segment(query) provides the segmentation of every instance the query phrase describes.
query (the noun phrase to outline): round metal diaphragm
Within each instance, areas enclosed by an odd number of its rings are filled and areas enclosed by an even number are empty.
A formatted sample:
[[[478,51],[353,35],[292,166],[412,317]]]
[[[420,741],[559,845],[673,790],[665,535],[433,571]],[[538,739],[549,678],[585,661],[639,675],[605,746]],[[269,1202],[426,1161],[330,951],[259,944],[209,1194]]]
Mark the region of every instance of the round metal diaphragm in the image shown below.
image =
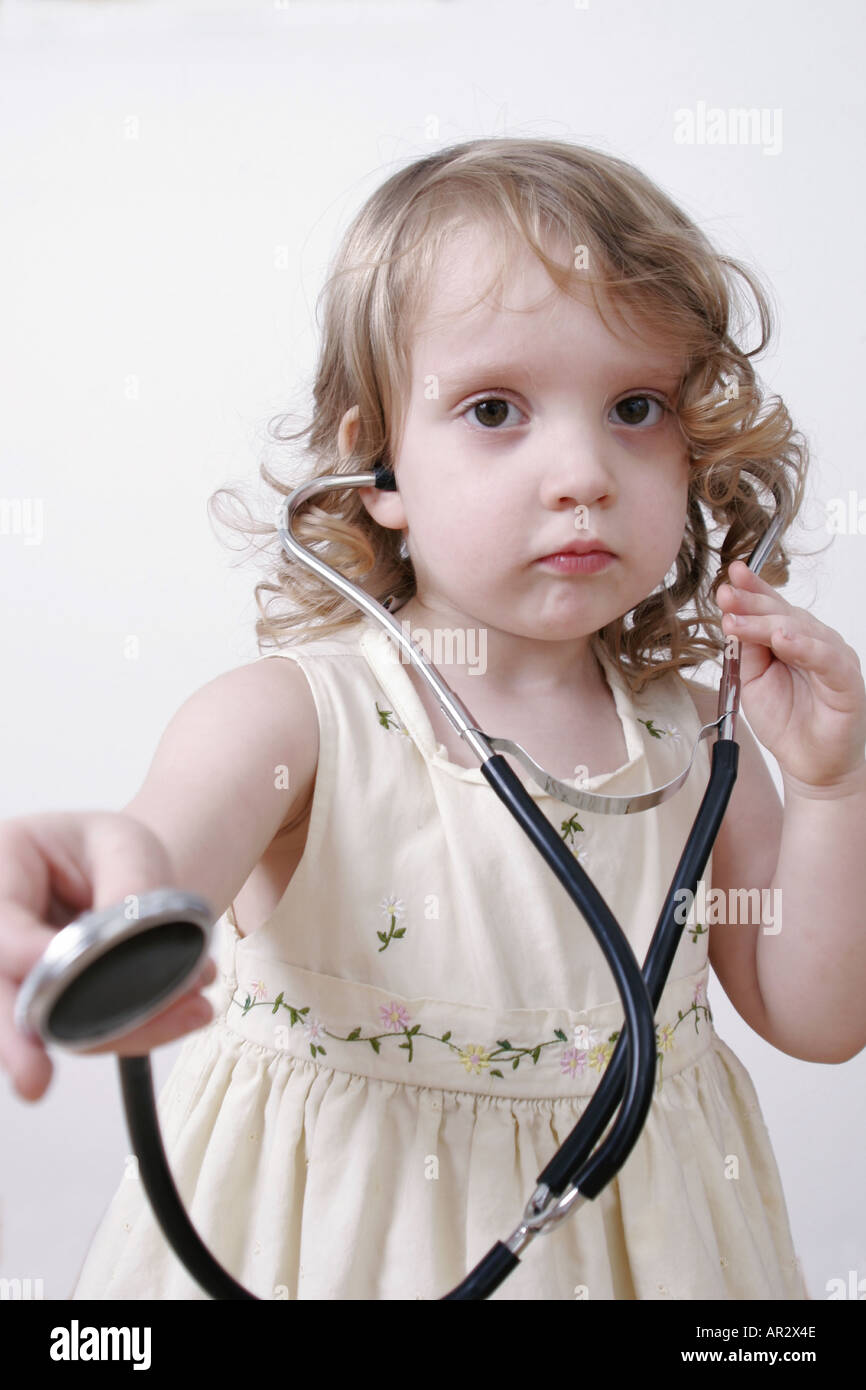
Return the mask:
[[[163,1011],[174,999],[189,991],[209,946],[214,917],[210,905],[200,896],[173,890],[159,890],[130,899],[130,903],[84,914],[59,932],[20,987],[15,1006],[15,1022],[20,1031],[70,1051],[83,1051],[126,1034]]]

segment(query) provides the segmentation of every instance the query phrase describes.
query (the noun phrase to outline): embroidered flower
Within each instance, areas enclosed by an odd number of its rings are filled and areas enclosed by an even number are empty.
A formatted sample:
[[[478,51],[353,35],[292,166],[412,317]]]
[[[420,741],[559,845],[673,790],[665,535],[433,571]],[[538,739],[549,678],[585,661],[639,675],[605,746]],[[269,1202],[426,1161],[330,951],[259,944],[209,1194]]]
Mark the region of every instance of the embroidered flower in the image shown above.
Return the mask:
[[[588,1055],[586,1050],[576,1046],[564,1050],[561,1056],[561,1069],[563,1074],[569,1074],[573,1076],[578,1073],[582,1073],[585,1067]]]
[[[707,1003],[707,990],[706,981],[702,980],[697,984],[693,997],[693,1004],[703,1008]]]
[[[662,1052],[671,1050],[674,1046],[673,1029],[670,1025],[665,1024],[657,1027],[656,1032],[658,1050]]]
[[[250,983],[249,988],[250,996],[257,999],[263,998],[267,991],[265,983],[260,980]]]
[[[597,1045],[591,1049],[588,1055],[589,1064],[594,1070],[603,1071],[612,1055],[613,1049],[609,1043]]]
[[[654,721],[651,717],[650,719],[638,719],[638,722],[644,724],[651,736],[658,739],[664,737],[670,737],[676,742],[680,741],[681,737],[680,731],[675,724],[669,727],[655,725]]]
[[[405,909],[403,901],[392,894],[388,897],[383,898],[380,907],[383,913],[389,920],[389,928],[387,932],[377,930],[377,937],[382,943],[379,949],[380,952],[387,948],[392,939],[400,939],[404,937],[406,932],[406,927],[396,928],[396,921],[404,915]]]
[[[307,1019],[304,1024],[304,1034],[308,1041],[313,1041],[318,1043],[320,1039],[324,1037],[326,1033],[325,1027],[321,1021],[317,1019]]]
[[[466,1070],[470,1073],[479,1074],[483,1068],[490,1067],[490,1054],[479,1046],[470,1045],[463,1049],[458,1049],[460,1058]]]
[[[385,709],[381,709],[376,701],[375,706],[379,723],[386,729],[394,729],[399,733],[408,737],[408,732],[402,724],[402,722],[395,716],[393,711]]]
[[[391,1031],[402,1031],[409,1023],[410,1017],[405,1007],[392,1001],[386,1006],[380,1006],[380,1013],[382,1026]]]
[[[572,814],[571,816],[562,821],[560,833],[566,843],[574,843],[574,838],[575,832],[583,833],[583,828],[578,819],[576,814]]]

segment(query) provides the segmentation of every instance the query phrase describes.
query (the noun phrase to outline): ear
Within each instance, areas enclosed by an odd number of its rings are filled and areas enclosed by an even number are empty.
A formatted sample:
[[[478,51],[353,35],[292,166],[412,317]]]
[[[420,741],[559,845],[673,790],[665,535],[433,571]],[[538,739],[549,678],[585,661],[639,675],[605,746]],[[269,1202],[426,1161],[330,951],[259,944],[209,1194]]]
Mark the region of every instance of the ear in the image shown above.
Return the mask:
[[[354,405],[344,414],[339,428],[337,444],[340,461],[344,462],[351,454],[355,447],[360,421],[358,405]]]
[[[407,522],[399,492],[387,491],[371,486],[357,490],[369,514],[382,526],[389,529],[405,529]],[[355,446],[360,425],[359,406],[353,405],[344,415],[340,424],[337,443],[340,460],[343,462],[349,458]]]

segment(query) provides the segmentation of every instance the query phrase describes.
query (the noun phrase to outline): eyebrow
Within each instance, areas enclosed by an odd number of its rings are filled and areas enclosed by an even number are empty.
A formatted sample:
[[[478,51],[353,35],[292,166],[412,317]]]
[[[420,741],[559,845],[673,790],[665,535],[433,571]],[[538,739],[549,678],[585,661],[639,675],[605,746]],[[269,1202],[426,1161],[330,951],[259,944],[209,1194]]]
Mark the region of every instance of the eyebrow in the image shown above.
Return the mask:
[[[507,362],[476,363],[461,364],[448,373],[439,373],[440,384],[450,388],[459,386],[466,383],[471,379],[484,379],[492,381],[509,376],[529,376],[525,363]],[[627,373],[638,379],[642,376],[655,378],[660,385],[674,389],[682,382],[683,370],[677,372],[647,365],[623,368],[623,375]]]
[[[525,364],[512,362],[494,362],[492,363],[468,363],[459,365],[449,374],[440,374],[440,381],[448,385],[456,385],[472,377],[485,376],[492,380],[499,376],[503,377],[508,375],[527,374]]]

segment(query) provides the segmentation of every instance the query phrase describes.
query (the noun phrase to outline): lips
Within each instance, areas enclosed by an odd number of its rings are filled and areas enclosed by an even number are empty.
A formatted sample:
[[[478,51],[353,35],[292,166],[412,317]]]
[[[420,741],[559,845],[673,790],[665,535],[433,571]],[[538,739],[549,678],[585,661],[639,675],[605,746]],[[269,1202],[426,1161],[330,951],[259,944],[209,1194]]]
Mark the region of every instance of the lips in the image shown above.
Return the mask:
[[[548,559],[558,554],[586,555],[593,552],[614,555],[601,541],[591,539],[572,540],[557,549],[540,556],[539,559]]]

